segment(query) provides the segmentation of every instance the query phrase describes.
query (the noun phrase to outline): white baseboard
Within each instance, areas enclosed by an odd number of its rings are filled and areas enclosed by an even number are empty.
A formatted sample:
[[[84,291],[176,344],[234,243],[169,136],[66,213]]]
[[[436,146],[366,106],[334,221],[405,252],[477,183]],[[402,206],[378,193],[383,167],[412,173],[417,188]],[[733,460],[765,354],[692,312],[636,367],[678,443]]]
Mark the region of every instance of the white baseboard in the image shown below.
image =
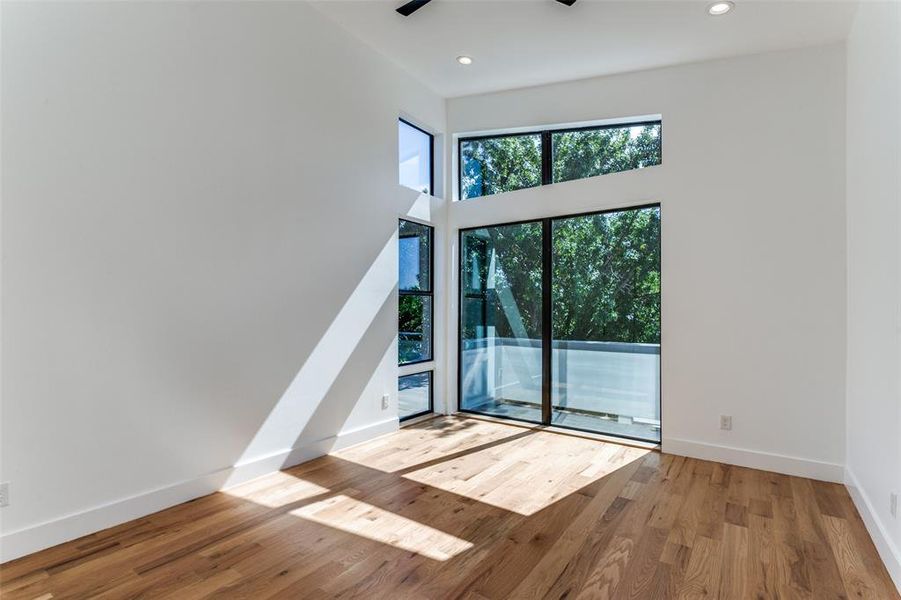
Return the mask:
[[[777,454],[673,438],[664,438],[662,447],[663,452],[724,463],[824,481],[839,483],[844,482],[844,472],[843,465]]]
[[[876,547],[879,554],[898,590],[901,594],[901,550],[893,541],[864,489],[860,485],[855,475],[849,469],[845,468],[844,473],[845,478],[844,482],[859,513]]]
[[[337,450],[395,431],[398,427],[398,420],[393,418],[359,428],[343,431],[336,435],[229,467],[195,478],[132,496],[0,535],[0,563],[5,562],[160,511],[184,502],[241,484],[257,477],[307,461]]]

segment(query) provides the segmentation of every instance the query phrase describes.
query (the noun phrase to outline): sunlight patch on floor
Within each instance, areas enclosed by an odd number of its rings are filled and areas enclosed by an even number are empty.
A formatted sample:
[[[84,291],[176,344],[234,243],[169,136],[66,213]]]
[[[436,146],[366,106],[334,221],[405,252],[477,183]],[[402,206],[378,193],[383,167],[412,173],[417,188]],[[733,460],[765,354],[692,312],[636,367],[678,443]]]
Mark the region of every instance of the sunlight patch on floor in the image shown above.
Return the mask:
[[[230,489],[224,492],[231,496],[248,500],[256,504],[268,507],[279,507],[327,493],[329,489],[299,478],[282,471],[268,475],[264,477]]]
[[[647,450],[590,440],[579,440],[574,442],[573,438],[552,433],[544,433],[468,454],[404,474],[405,478],[528,517],[646,455]]]
[[[391,435],[347,449],[332,453],[341,458],[374,469],[389,473],[397,472],[435,461],[439,461],[446,456],[468,451],[476,451],[486,444],[496,443],[522,434],[525,430],[507,425],[456,417],[444,417],[431,424],[427,423],[419,426],[402,429]]]
[[[290,511],[292,515],[403,550],[413,552],[438,561],[445,561],[460,553],[473,547],[472,543],[428,526],[342,494]]]

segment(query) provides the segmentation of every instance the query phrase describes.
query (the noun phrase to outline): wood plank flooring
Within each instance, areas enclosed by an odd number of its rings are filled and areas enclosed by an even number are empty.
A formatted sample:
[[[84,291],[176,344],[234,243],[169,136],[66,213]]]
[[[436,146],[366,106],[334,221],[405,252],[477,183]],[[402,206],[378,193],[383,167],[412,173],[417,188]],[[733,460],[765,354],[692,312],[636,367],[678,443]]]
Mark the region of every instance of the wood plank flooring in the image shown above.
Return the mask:
[[[331,455],[0,566],[0,595],[7,600],[22,598],[296,598],[637,599],[702,598],[740,599],[811,598],[899,598],[845,489],[839,485],[669,455],[615,444],[467,418],[440,417]]]

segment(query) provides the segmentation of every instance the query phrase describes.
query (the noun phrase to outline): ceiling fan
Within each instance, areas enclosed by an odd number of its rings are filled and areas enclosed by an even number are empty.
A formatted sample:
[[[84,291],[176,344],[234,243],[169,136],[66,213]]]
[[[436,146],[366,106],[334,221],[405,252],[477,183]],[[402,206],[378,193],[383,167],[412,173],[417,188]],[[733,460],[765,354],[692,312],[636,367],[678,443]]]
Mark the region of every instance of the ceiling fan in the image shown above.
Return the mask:
[[[432,0],[410,0],[395,10],[403,16],[408,16]],[[572,6],[576,0],[555,0],[558,2],[567,6]]]

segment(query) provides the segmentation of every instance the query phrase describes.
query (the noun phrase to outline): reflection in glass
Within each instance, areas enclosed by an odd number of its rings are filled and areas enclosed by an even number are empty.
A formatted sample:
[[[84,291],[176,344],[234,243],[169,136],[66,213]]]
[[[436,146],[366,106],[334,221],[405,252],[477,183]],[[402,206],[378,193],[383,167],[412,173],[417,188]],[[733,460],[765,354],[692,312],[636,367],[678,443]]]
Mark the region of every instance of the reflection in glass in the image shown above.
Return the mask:
[[[538,223],[491,227],[461,232],[461,269],[461,409],[537,422],[541,419],[541,403],[542,251],[542,224]]]
[[[400,421],[406,419],[427,413],[432,412],[432,371],[398,377],[398,409]]]

